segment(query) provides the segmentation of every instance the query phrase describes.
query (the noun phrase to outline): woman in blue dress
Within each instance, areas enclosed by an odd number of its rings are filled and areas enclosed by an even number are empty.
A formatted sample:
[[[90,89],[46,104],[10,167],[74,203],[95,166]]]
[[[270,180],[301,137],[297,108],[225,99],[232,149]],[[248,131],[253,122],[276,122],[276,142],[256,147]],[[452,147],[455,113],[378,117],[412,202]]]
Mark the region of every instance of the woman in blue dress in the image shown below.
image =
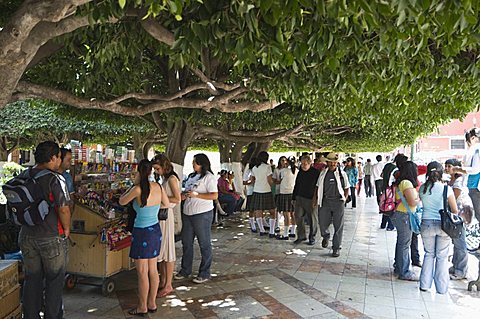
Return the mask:
[[[143,316],[157,311],[156,299],[159,283],[159,277],[157,267],[157,258],[160,252],[161,234],[158,217],[158,212],[161,204],[167,207],[169,206],[169,200],[166,193],[157,182],[149,182],[149,178],[152,172],[152,165],[150,161],[146,160],[141,160],[138,166],[138,173],[135,181],[135,185],[122,195],[119,200],[120,205],[125,205],[133,200],[133,207],[137,214],[134,223],[134,227],[132,233],[132,242],[130,252],[130,258],[135,259],[138,278],[139,301],[137,307],[129,311],[129,315]]]

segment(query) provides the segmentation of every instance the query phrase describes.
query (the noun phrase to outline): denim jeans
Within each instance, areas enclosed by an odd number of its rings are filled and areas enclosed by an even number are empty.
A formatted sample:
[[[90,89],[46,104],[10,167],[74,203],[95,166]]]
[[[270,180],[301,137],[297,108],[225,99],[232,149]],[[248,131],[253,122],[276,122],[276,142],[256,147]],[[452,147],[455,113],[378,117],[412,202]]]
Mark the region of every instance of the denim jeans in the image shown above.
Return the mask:
[[[364,181],[365,189],[365,193],[367,197],[373,196],[372,184],[371,179],[371,175],[365,175]]]
[[[213,258],[212,254],[211,237],[211,224],[213,216],[213,210],[206,212],[189,216],[182,213],[182,241],[183,255],[182,257],[180,274],[184,276],[190,276],[192,273],[193,255],[194,251],[193,245],[195,236],[196,237],[200,247],[201,259],[198,276],[202,278],[211,278],[210,270]]]
[[[397,239],[395,251],[395,273],[397,273],[401,279],[407,279],[412,277],[414,273],[409,270],[410,264],[410,248],[412,236],[412,232],[409,225],[409,218],[407,213],[400,212],[396,212],[392,215],[391,219],[394,225],[397,229]]]
[[[430,289],[434,280],[437,293],[444,294],[447,292],[449,283],[448,262],[448,253],[451,240],[449,236],[441,229],[441,221],[433,220],[423,220],[421,226],[421,232],[425,253],[423,265],[420,277],[420,289]]]
[[[465,277],[467,273],[468,257],[466,242],[465,233],[465,228],[463,228],[461,236],[458,238],[453,240],[454,249],[452,262],[454,270],[454,274],[460,277]]]
[[[63,307],[62,296],[67,260],[67,239],[60,237],[55,237],[39,238],[21,235],[19,241],[23,257],[25,277],[22,298],[24,319],[39,319],[44,295],[45,297],[45,306],[44,319],[63,319]]]
[[[225,212],[229,215],[232,215],[234,212],[237,206],[237,201],[234,197],[234,196],[227,194],[219,193],[218,196],[218,201],[220,202],[221,206],[222,204],[226,204]]]

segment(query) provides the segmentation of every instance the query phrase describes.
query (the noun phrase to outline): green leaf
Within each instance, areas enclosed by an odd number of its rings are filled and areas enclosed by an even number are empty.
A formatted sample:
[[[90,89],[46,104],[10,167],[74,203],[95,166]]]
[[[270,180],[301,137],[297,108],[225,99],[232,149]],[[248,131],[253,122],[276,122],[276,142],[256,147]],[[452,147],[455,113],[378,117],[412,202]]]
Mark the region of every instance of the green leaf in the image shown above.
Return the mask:
[[[123,10],[126,4],[126,0],[118,0],[119,5]]]

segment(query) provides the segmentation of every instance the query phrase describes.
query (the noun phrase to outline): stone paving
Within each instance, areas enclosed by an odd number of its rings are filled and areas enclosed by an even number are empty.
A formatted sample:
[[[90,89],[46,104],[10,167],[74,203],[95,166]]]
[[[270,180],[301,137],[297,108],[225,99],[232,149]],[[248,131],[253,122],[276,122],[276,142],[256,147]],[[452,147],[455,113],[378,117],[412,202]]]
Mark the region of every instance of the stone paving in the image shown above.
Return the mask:
[[[321,248],[319,241],[312,247],[305,244],[293,246],[293,240],[283,241],[261,237],[250,232],[247,219],[239,215],[227,222],[225,226],[212,231],[214,262],[212,267],[213,279],[205,284],[197,285],[188,280],[174,282],[175,292],[164,298],[157,300],[159,311],[148,316],[152,318],[326,318],[475,318],[480,312],[480,292],[467,292],[467,280],[450,282],[449,294],[437,295],[434,289],[430,292],[419,292],[418,283],[401,281],[393,276],[392,269],[396,232],[379,229],[380,218],[374,198],[359,197],[357,209],[346,209],[346,220],[343,247],[339,258],[331,258],[331,248]],[[102,297],[100,288],[96,287],[79,285],[64,294],[66,319],[113,318],[131,318],[127,311],[136,306],[136,271],[122,273],[114,277],[117,288],[111,297]],[[468,280],[476,279],[478,271],[478,260],[470,255]],[[181,257],[181,243],[177,242],[177,247],[178,265]],[[198,258],[193,269],[198,269]],[[415,267],[414,271],[419,274],[420,268]],[[200,254],[196,246],[196,258]]]

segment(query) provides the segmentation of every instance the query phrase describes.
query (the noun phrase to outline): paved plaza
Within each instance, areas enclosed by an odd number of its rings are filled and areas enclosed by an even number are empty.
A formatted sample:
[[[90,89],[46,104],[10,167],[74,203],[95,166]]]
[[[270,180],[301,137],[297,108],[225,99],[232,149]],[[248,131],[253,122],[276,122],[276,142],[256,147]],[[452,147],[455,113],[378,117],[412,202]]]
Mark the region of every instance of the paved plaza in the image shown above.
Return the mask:
[[[327,249],[321,248],[321,238],[317,235],[317,243],[312,247],[305,244],[294,246],[293,240],[281,241],[251,233],[246,218],[237,215],[223,226],[212,231],[214,262],[212,267],[213,279],[205,284],[198,285],[186,280],[174,282],[175,292],[165,298],[158,299],[158,313],[150,314],[150,318],[174,318],[178,319],[197,318],[427,318],[475,318],[480,312],[480,292],[467,292],[467,281],[451,281],[448,295],[438,295],[433,288],[431,292],[419,292],[418,282],[400,281],[393,276],[392,269],[396,232],[379,229],[380,219],[377,210],[375,198],[360,197],[357,210],[346,209],[346,223],[342,250],[340,258],[331,258],[331,243]],[[127,312],[136,305],[136,275],[134,271],[124,272],[114,277],[117,287],[116,291],[111,297],[103,297],[99,287],[80,285],[65,293],[65,319],[113,318],[132,318]],[[468,280],[476,279],[478,271],[478,260],[470,255]],[[181,243],[177,242],[177,265],[181,258]],[[198,269],[198,257],[193,269]],[[420,274],[420,268],[415,268],[415,273]],[[195,254],[199,257],[198,244]]]

